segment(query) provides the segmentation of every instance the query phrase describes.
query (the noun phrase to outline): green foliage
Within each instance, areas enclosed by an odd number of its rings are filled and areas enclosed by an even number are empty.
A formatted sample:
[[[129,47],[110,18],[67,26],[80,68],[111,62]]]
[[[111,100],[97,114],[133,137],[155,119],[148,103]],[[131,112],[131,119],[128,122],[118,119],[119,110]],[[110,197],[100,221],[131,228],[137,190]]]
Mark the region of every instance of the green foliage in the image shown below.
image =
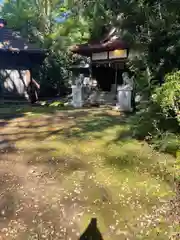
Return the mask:
[[[92,1],[80,0],[76,7],[88,21],[92,38],[96,38],[96,34],[100,36],[102,30],[102,26],[115,26],[120,37],[126,41],[129,44],[130,48],[129,66],[134,69],[138,74],[140,70],[148,73],[149,82],[153,78],[162,80],[165,74],[175,69],[180,67],[180,62],[178,57],[180,52],[180,40],[179,42],[180,32],[179,30],[180,20],[179,16],[180,12],[180,2],[176,0],[171,1],[167,0],[158,1],[146,0],[134,0],[128,1],[124,0],[120,1],[118,0],[108,1],[104,0],[98,1]],[[74,0],[73,2],[78,2]]]
[[[129,118],[129,123],[131,127],[132,135],[137,138],[141,140],[146,140],[156,148],[163,152],[166,152],[175,155],[176,153],[180,148],[180,126],[177,121],[176,118],[171,117],[167,117],[162,111],[160,106],[159,106],[153,102],[148,103],[150,104],[144,104],[142,108],[133,116]]]
[[[179,116],[180,108],[180,73],[179,71],[166,75],[165,79],[165,83],[160,87],[155,87],[154,93],[149,101],[144,103],[141,103],[139,111],[130,119],[130,123],[132,128],[133,135],[141,139],[145,139],[151,142],[154,146],[162,151],[165,151],[169,153],[175,154],[180,147],[180,120]]]
[[[56,101],[52,103],[48,106],[53,107],[64,107],[64,103],[60,101]]]
[[[153,146],[157,149],[163,152],[165,152],[176,156],[177,153],[179,149],[180,151],[180,134],[179,136],[173,133],[169,132],[164,132],[164,133],[157,135],[154,136],[152,142]]]
[[[180,80],[180,71],[178,71],[173,73],[167,74],[167,76],[165,78],[165,82],[162,87],[157,88],[154,95],[153,96],[154,101],[160,106],[163,112],[167,117],[170,116],[176,117],[180,124]]]
[[[159,113],[160,109],[159,106],[155,105],[152,101],[148,103],[141,103],[140,108],[137,113],[130,118],[129,123],[130,123],[133,136],[134,136],[140,139],[150,139],[152,138],[152,134],[156,131],[157,127],[160,123],[160,120],[162,120],[162,114]]]

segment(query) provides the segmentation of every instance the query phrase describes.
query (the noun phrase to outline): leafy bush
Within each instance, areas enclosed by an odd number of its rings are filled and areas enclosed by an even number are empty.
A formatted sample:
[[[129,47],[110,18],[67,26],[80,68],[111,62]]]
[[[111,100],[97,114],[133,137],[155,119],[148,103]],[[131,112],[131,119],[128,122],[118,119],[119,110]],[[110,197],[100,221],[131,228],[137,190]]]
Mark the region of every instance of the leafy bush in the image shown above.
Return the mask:
[[[159,120],[160,122],[159,107],[156,105],[155,105],[151,102],[147,103],[141,103],[139,107],[139,111],[133,116],[129,119],[129,121],[131,128],[133,136],[139,138],[139,139],[143,139],[147,137],[147,136],[150,137],[156,130],[156,125],[157,127]]]
[[[177,153],[180,149],[180,136],[177,135],[169,132],[165,132],[155,136],[154,137],[152,141],[153,146],[163,152],[165,152],[174,155],[175,157]]]
[[[174,72],[176,73],[168,74],[165,78],[166,82],[160,87],[156,87],[154,91],[152,96],[148,102],[141,103],[138,111],[130,120],[131,129],[134,136],[140,139],[145,139],[149,141],[154,144],[154,146],[162,151],[168,152],[174,154],[176,153],[180,146],[180,111],[180,71]]]
[[[150,139],[155,135],[159,135],[163,132],[169,131],[173,133],[175,133],[180,130],[178,129],[180,128],[176,118],[172,117],[166,117],[164,113],[162,111],[160,106],[152,101],[150,101],[145,103],[141,103],[139,111],[133,116],[131,117],[129,121],[133,135],[134,136],[140,139]]]
[[[176,117],[180,125],[180,71],[176,71],[176,72],[169,74],[166,75],[165,79],[165,83],[160,87],[155,90],[155,94],[153,96],[153,100],[160,106],[162,111],[165,115],[167,117],[169,116]]]

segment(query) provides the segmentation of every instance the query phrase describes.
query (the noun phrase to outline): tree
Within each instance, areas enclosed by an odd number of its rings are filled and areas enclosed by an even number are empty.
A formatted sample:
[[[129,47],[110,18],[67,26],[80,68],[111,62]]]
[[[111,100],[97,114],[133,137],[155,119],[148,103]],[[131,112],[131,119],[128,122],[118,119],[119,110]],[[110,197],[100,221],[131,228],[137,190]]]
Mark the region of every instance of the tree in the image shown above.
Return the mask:
[[[140,66],[146,70],[149,81],[154,78],[163,78],[163,76],[174,68],[179,66],[179,61],[176,56],[179,54],[179,41],[180,9],[180,2],[177,0],[170,1],[166,0],[154,0],[156,1],[148,0],[133,0],[129,1],[125,0],[105,1],[107,0],[93,1],[87,1],[81,0],[78,6],[79,7],[78,11],[87,19],[90,24],[90,28],[91,36],[94,38],[97,32],[99,35],[102,26],[110,24],[116,26],[119,31],[119,35],[126,41],[129,43],[131,50],[138,52],[138,58],[137,54],[131,55],[130,62],[130,67],[139,72]]]

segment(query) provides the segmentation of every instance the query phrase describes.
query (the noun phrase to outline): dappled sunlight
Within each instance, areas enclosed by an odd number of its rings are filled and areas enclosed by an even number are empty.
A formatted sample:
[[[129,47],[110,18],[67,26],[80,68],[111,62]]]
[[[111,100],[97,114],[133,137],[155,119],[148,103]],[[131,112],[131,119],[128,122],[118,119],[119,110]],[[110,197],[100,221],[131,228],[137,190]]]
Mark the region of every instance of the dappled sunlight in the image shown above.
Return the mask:
[[[25,234],[30,234],[26,227],[30,225],[30,220],[34,219],[35,223],[39,222],[41,218],[50,220],[55,210],[56,214],[52,223],[55,228],[54,232],[58,232],[57,227],[57,223],[70,231],[73,225],[76,236],[86,228],[91,218],[95,216],[98,220],[100,230],[105,240],[111,239],[118,240],[120,236],[132,239],[137,235],[144,237],[149,230],[149,239],[153,239],[154,234],[160,230],[168,228],[168,212],[170,211],[168,203],[174,196],[173,182],[174,158],[168,155],[160,154],[152,149],[144,142],[139,142],[131,137],[126,119],[115,112],[109,110],[95,109],[87,110],[72,110],[56,112],[49,114],[27,116],[16,118],[9,120],[2,130],[1,135],[14,145],[16,152],[3,154],[4,161],[15,162],[14,172],[21,177],[24,188],[23,193],[27,195],[22,201],[29,201],[30,196],[40,202],[36,205],[39,218],[35,220],[33,213],[29,215],[29,221],[22,211],[21,216]],[[65,215],[61,221],[57,215],[63,209]],[[36,232],[39,231],[33,224],[32,230]],[[46,204],[55,206],[48,209]],[[72,226],[69,226],[70,217],[72,220]],[[49,226],[43,225],[44,230]],[[157,214],[159,221],[159,226],[157,220]],[[153,226],[152,230],[149,226]]]

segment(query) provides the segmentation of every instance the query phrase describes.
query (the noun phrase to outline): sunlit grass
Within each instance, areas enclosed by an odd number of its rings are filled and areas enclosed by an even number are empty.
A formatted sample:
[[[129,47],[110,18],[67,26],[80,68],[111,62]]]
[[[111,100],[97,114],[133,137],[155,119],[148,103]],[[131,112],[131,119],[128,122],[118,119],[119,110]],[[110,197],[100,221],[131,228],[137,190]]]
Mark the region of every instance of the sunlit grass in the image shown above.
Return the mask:
[[[50,121],[45,119],[41,125],[38,121],[32,122],[30,117],[34,113],[27,111],[23,111],[27,115],[22,120],[29,119],[28,122],[22,123],[15,127],[16,134],[21,133],[21,138],[14,139],[17,147],[24,151],[24,162],[29,155],[27,164],[45,164],[51,167],[51,175],[56,178],[64,189],[65,194],[71,199],[76,191],[76,200],[82,204],[83,209],[83,213],[80,224],[81,231],[87,226],[91,217],[97,217],[100,229],[104,234],[106,239],[110,239],[114,240],[119,239],[169,239],[172,230],[167,229],[170,223],[166,218],[161,210],[162,205],[174,196],[173,182],[174,164],[175,159],[168,155],[160,154],[152,149],[145,143],[132,139],[129,130],[129,126],[121,118],[118,114],[106,109],[92,110],[64,111],[59,119],[55,121],[58,116],[58,112],[52,114]],[[9,127],[12,127],[16,119],[9,122]],[[156,216],[156,211],[159,211],[158,216]],[[49,110],[43,115],[49,114]]]

